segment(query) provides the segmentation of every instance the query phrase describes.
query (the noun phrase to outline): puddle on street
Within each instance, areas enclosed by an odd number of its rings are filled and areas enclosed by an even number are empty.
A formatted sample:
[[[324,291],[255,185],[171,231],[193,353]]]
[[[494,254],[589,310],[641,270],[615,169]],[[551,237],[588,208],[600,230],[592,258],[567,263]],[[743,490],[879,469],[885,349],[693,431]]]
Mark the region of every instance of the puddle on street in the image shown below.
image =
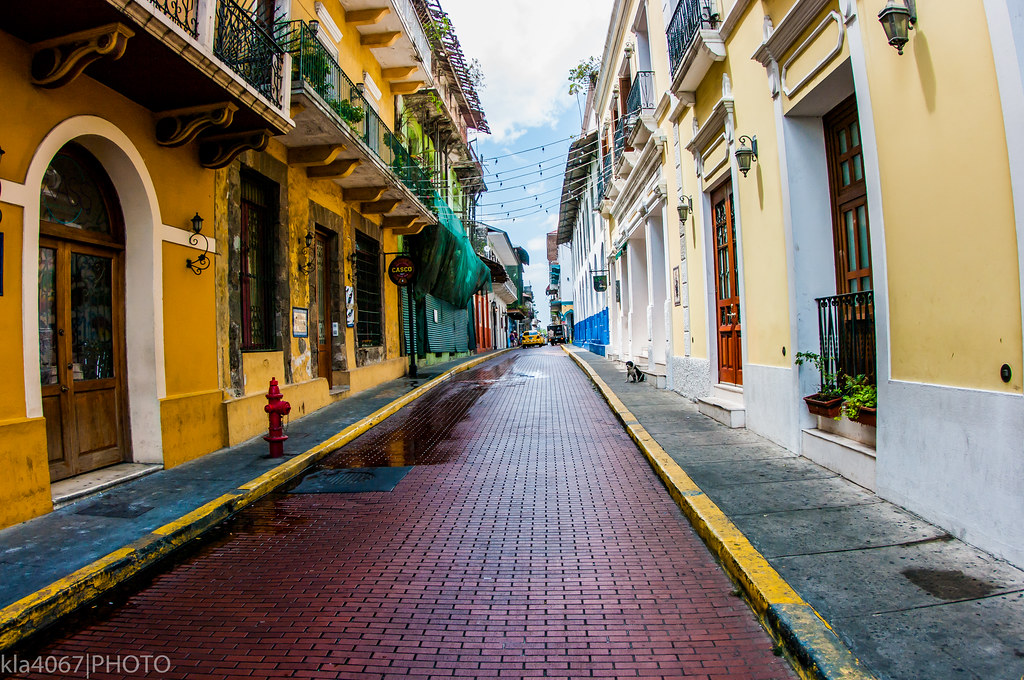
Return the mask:
[[[473,405],[489,389],[516,386],[535,375],[510,371],[518,357],[512,356],[494,364],[457,374],[449,381],[435,388],[392,417],[329,456],[320,465],[320,469],[337,469],[441,464],[457,458],[465,448],[455,433],[456,426],[467,418]]]

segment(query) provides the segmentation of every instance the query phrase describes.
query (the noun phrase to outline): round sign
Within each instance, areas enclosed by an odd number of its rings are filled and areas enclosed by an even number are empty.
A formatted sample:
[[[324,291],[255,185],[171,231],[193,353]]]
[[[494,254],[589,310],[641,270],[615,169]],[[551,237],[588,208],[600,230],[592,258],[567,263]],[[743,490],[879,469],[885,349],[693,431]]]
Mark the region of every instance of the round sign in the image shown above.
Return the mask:
[[[409,257],[403,256],[398,256],[392,260],[388,267],[388,275],[391,281],[399,286],[406,286],[410,284],[415,274],[415,264]]]

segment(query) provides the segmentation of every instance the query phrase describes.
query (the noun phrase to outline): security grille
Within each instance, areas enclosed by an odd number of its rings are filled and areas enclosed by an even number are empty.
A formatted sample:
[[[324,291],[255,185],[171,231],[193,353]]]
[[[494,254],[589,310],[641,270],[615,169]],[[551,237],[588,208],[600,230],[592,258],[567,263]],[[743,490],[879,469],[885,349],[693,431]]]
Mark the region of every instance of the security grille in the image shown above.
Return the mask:
[[[357,342],[359,347],[368,347],[379,346],[383,344],[382,332],[381,259],[379,242],[363,233],[356,231],[356,267],[355,271],[357,315]]]
[[[243,174],[241,178],[241,264],[240,269],[242,350],[265,350],[276,349],[273,337],[273,238],[272,225],[274,185],[251,175]]]

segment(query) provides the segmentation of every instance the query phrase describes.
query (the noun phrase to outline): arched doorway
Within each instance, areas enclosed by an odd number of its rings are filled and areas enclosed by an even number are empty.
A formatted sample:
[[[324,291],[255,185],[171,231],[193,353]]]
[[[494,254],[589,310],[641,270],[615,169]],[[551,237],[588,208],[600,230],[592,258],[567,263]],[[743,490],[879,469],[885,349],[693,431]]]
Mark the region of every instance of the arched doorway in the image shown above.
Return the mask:
[[[67,143],[56,153],[43,175],[39,206],[38,305],[41,397],[46,427],[51,482],[126,460],[129,446],[125,380],[124,261],[125,228],[120,205],[111,181],[96,158],[76,143]]]

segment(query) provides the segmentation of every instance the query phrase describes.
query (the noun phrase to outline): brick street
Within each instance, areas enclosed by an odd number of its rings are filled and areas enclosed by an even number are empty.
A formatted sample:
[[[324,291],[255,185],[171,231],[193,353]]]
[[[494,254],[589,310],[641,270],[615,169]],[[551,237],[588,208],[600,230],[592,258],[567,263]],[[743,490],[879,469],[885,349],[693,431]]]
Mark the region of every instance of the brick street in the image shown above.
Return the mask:
[[[438,677],[795,678],[784,659],[773,654],[772,643],[584,374],[557,348],[517,350],[459,375],[327,459],[323,468],[415,465],[391,493],[276,494],[240,514],[223,533],[95,619],[61,631],[31,656],[167,655],[172,669],[153,678],[433,678]],[[146,677],[143,673],[92,672],[93,678]],[[15,677],[59,677],[35,673]]]

